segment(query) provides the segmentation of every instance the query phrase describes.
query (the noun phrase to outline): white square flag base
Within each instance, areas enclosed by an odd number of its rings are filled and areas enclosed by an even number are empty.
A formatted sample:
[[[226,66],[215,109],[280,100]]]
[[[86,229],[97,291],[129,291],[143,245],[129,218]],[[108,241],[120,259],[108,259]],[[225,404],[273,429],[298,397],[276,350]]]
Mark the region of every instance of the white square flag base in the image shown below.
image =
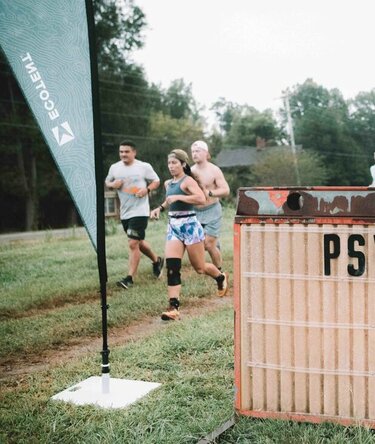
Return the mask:
[[[54,400],[59,400],[72,403],[79,405],[93,405],[105,408],[124,408],[138,400],[162,384],[157,383],[113,378],[107,378],[104,380],[98,376],[93,376],[51,397]]]

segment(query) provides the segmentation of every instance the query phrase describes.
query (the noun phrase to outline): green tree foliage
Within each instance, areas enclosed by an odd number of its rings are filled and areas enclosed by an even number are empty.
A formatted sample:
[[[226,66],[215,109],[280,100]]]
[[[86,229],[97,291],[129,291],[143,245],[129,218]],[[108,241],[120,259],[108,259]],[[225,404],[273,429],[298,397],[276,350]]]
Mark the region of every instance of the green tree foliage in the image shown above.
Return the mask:
[[[115,0],[95,0],[94,4],[96,28],[97,54],[99,70],[101,74],[107,73],[114,74],[121,74],[125,65],[130,64],[130,59],[133,52],[143,46],[144,42],[144,38],[142,32],[147,23],[143,12],[139,7],[135,5],[133,0],[124,0],[120,3]]]
[[[296,167],[298,169],[300,180],[302,186],[319,186],[327,184],[328,176],[328,171],[324,164],[323,159],[317,153],[310,151],[300,151],[294,156],[292,152],[287,150],[283,147],[268,154],[258,163],[253,167],[252,176],[253,184],[257,186],[294,186],[298,185]]]
[[[192,93],[192,83],[186,84],[183,79],[175,79],[166,90],[159,86],[152,84],[149,91],[152,93],[151,104],[153,111],[160,112],[175,119],[190,119],[194,122],[203,124],[200,113],[201,109],[199,107]]]
[[[373,155],[375,151],[375,89],[368,92],[362,92],[357,95],[354,100],[350,101],[350,105],[351,113],[350,118],[352,134],[356,141],[362,146],[365,153],[371,161],[372,164]]]
[[[170,150],[175,148],[179,148],[187,150],[190,149],[191,143],[195,140],[203,138],[203,130],[201,125],[195,123],[191,118],[177,119],[169,115],[160,112],[158,113],[153,113],[151,117],[151,133],[156,140],[161,141],[164,145],[168,145]]]
[[[294,126],[296,143],[302,145],[305,150],[313,150],[321,155],[329,172],[328,185],[362,185],[368,183],[368,166],[363,149],[351,132],[350,118],[348,106],[338,89],[329,90],[318,85],[309,78],[301,85],[295,86],[290,97],[290,105]]]
[[[214,103],[210,109],[215,113],[219,126],[221,130],[224,134],[228,133],[232,125],[235,116],[239,111],[240,105],[234,103],[225,99],[225,98],[221,97]]]
[[[228,132],[225,138],[226,144],[234,146],[256,146],[258,138],[264,141],[266,145],[274,145],[281,136],[277,127],[277,123],[274,118],[271,110],[267,110],[260,112],[252,107],[244,106],[239,112],[235,113],[230,130]]]
[[[192,84],[185,85],[183,79],[179,79],[174,81],[173,81],[167,90],[164,96],[163,104],[165,108],[165,112],[173,118],[178,119],[189,118],[193,118],[193,120],[199,120],[197,109],[197,105],[192,93]]]
[[[256,146],[257,140],[261,140],[267,145],[272,145],[281,139],[281,132],[271,110],[266,110],[261,112],[248,105],[241,105],[228,101],[221,97],[211,108],[215,113],[219,123],[220,128],[223,133],[223,140],[225,145],[229,145],[233,147],[238,146]]]

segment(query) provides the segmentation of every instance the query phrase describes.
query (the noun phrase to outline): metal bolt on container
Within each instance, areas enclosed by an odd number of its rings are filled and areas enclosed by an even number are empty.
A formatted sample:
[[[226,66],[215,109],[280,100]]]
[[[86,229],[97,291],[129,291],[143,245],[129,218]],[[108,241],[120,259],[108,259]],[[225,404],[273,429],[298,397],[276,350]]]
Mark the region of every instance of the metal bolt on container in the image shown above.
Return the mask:
[[[375,189],[364,187],[295,187],[289,188],[240,188],[238,192],[234,231],[235,360],[236,410],[239,414],[268,418],[280,418],[313,422],[332,421],[344,424],[360,423],[375,428]]]

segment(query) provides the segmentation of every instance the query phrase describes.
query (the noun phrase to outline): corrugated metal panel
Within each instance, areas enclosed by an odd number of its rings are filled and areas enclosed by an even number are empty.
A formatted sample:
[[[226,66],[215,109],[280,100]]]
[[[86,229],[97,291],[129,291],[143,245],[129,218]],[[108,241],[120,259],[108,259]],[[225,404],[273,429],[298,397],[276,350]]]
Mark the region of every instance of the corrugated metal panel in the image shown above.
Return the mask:
[[[331,419],[346,423],[359,420],[375,427],[375,226],[370,224],[338,224],[288,223],[285,219],[282,223],[243,223],[234,228],[238,238],[235,243],[235,254],[238,268],[236,277],[239,281],[235,288],[236,326],[236,355],[235,363],[237,392],[236,407],[240,413],[268,417],[285,417],[317,422]]]

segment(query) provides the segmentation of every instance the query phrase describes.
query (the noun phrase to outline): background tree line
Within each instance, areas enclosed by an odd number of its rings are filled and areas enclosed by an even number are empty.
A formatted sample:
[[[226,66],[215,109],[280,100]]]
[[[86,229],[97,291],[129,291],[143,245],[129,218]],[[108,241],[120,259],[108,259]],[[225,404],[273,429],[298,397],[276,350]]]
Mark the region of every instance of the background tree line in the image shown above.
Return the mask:
[[[138,145],[138,158],[150,162],[163,180],[167,178],[166,155],[174,147],[188,148],[193,140],[204,138],[210,144],[214,157],[219,151],[242,147],[254,147],[260,140],[266,153],[269,146],[287,144],[287,118],[285,108],[274,114],[271,110],[259,111],[247,104],[242,105],[220,98],[210,108],[216,114],[217,127],[207,132],[203,111],[192,95],[192,85],[178,78],[167,88],[149,82],[143,68],[132,61],[132,54],[144,45],[143,31],[147,25],[146,16],[133,0],[125,0],[120,8],[114,0],[94,0],[100,91],[104,170],[105,174],[110,164],[118,159],[118,143],[123,139],[132,139]],[[79,222],[74,206],[2,52],[0,52],[0,208],[1,215],[0,232],[70,226]],[[297,156],[301,185],[368,185],[371,181],[369,171],[375,149],[375,90],[358,94],[355,99],[346,101],[337,89],[329,90],[309,79],[303,83],[292,87],[289,96],[296,143],[304,148]],[[297,185],[293,154],[285,151],[272,151],[252,168],[239,167],[226,173],[234,196],[237,186],[270,185]],[[156,203],[161,199],[162,189],[152,198]]]

